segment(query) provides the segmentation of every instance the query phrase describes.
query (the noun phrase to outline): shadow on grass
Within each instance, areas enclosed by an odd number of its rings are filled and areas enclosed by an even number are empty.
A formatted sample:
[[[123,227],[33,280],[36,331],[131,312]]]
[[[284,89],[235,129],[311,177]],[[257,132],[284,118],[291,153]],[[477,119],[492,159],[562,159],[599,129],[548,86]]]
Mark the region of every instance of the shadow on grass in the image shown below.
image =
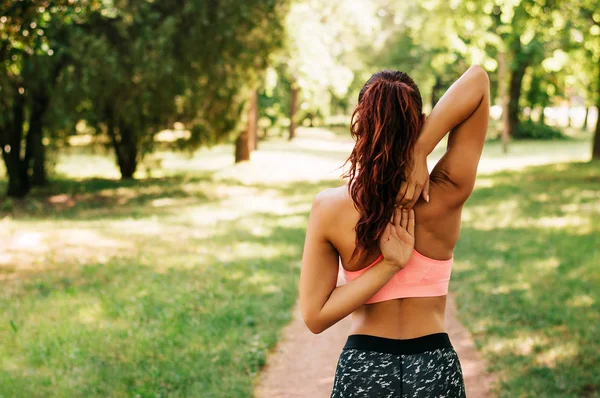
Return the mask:
[[[296,202],[304,201],[318,190],[342,184],[341,180],[310,182],[301,182],[275,185],[263,184],[244,184],[234,179],[223,179],[213,180],[213,172],[205,172],[200,174],[182,174],[168,177],[136,180],[117,180],[96,178],[79,180],[61,178],[55,179],[49,187],[35,188],[26,199],[16,201],[5,197],[0,199],[0,218],[10,216],[14,219],[33,219],[37,220],[50,219],[89,219],[141,217],[179,211],[180,206],[200,205],[212,202],[216,203],[223,198],[214,193],[216,186],[253,188],[260,191],[267,190],[274,190],[284,197],[297,196]]]
[[[189,233],[175,240],[164,240],[157,236],[143,237],[134,244],[155,246],[109,259],[104,263],[59,264],[8,280],[0,295],[0,358],[0,395],[15,397],[72,396],[171,396],[236,397],[251,396],[253,379],[276,341],[282,326],[291,319],[290,309],[296,301],[300,261],[308,211],[291,211],[285,214],[250,212],[233,220],[221,220],[208,237],[196,238],[191,223]],[[62,181],[45,191],[36,191],[29,200],[44,204],[43,210],[22,208],[16,220],[83,220],[101,218],[157,216],[160,222],[171,223],[163,217],[179,210],[176,206],[152,207],[153,201],[169,198],[190,199],[186,206],[215,205],[223,198],[213,190],[241,186],[236,180],[213,181],[210,174],[137,181],[87,180],[80,182]],[[292,183],[275,186],[260,184],[243,186],[283,198],[290,204],[310,201],[319,190],[337,185],[339,181],[321,181],[316,183]],[[63,208],[47,204],[48,198],[66,194],[74,198],[73,206]],[[259,232],[252,225],[261,225]]]
[[[596,195],[589,195],[590,190],[596,192],[600,184],[600,162],[593,163],[585,162],[575,162],[573,163],[561,163],[544,166],[538,166],[528,167],[519,172],[504,171],[485,176],[484,179],[489,181],[491,186],[478,188],[474,191],[469,200],[467,206],[476,205],[494,206],[508,199],[518,197],[518,205],[517,210],[529,215],[533,210],[534,216],[544,213],[557,205],[583,201],[598,201]]]
[[[97,396],[118,395],[163,396],[251,396],[252,378],[262,364],[281,327],[290,317],[289,311],[296,298],[297,278],[307,212],[294,211],[283,215],[255,212],[222,223],[206,238],[182,237],[181,241],[164,243],[167,254],[156,258],[136,257],[116,258],[105,264],[85,264],[55,272],[40,272],[28,278],[10,282],[10,288],[0,292],[0,305],[6,309],[0,316],[0,357],[7,358],[0,366],[0,392],[9,396]],[[503,373],[499,396],[597,396],[600,383],[596,370],[600,365],[600,304],[598,261],[600,166],[574,163],[529,168],[523,171],[498,173],[484,177],[490,186],[476,189],[464,210],[474,212],[470,220],[463,223],[451,288],[456,292],[461,319],[466,322],[493,368]],[[3,212],[17,219],[77,219],[165,216],[180,210],[180,206],[216,204],[223,198],[215,193],[215,187],[240,187],[238,180],[212,181],[212,174],[185,175],[138,181],[91,180],[60,182],[45,191],[38,191],[18,209]],[[260,192],[274,192],[291,204],[308,203],[321,189],[342,184],[336,180],[273,185],[259,184],[242,185]],[[561,218],[574,215],[590,220],[585,229],[568,221],[544,228],[539,221],[550,216]],[[194,246],[216,253],[214,261],[198,261]],[[74,205],[61,207],[47,201],[62,194],[72,198]],[[505,216],[507,203],[511,213],[502,226],[497,220]],[[262,222],[258,233],[250,225]]]
[[[455,252],[457,260],[453,274],[452,288],[456,293],[461,319],[466,322],[483,349],[493,370],[505,375],[500,391],[500,396],[552,396],[551,391],[563,397],[590,396],[585,391],[597,391],[600,384],[600,378],[594,370],[600,366],[600,294],[597,288],[600,283],[600,273],[597,268],[600,253],[596,238],[592,234],[582,235],[575,232],[545,228],[501,228],[485,231],[472,228],[462,228],[460,244]]]
[[[305,230],[299,226],[284,226],[286,219],[295,222],[308,215],[305,211],[280,216],[254,213],[243,219],[259,220],[272,228],[266,235],[257,235],[239,225],[239,219],[222,223],[219,228],[227,233],[217,234],[205,239],[190,238],[172,254],[186,259],[172,262],[167,258],[138,257],[116,258],[105,264],[85,264],[55,272],[41,272],[30,278],[11,282],[12,287],[0,293],[0,306],[5,309],[0,316],[0,353],[5,360],[0,365],[0,395],[15,397],[72,396],[171,396],[236,397],[251,396],[253,378],[265,361],[266,355],[276,342],[282,326],[291,319],[290,309],[296,300],[300,258]],[[248,252],[230,248],[224,261],[203,262],[198,260],[193,247],[203,246],[216,251],[241,240],[246,244],[254,244],[259,250]],[[298,192],[295,188],[283,186],[283,193]],[[320,187],[314,183],[312,193]]]
[[[203,191],[186,190],[186,187],[211,182],[211,175],[207,173],[202,175],[186,176],[182,175],[170,177],[138,180],[118,180],[95,178],[79,180],[64,178],[57,178],[47,187],[34,188],[30,194],[23,200],[11,200],[7,198],[0,199],[0,217],[10,215],[16,219],[23,218],[70,218],[85,217],[87,212],[93,218],[99,218],[113,214],[125,214],[132,211],[136,208],[146,206],[154,200],[167,197],[172,198],[193,198],[199,201],[207,200],[207,196]]]
[[[600,365],[600,278],[598,267],[600,226],[600,166],[592,164],[574,163],[529,168],[521,173],[503,172],[489,176],[492,186],[475,190],[464,211],[472,213],[468,221],[464,222],[455,254],[456,262],[450,288],[456,292],[460,318],[469,326],[492,368],[503,376],[497,391],[500,397],[528,396],[597,397],[600,390],[600,375],[595,371]]]

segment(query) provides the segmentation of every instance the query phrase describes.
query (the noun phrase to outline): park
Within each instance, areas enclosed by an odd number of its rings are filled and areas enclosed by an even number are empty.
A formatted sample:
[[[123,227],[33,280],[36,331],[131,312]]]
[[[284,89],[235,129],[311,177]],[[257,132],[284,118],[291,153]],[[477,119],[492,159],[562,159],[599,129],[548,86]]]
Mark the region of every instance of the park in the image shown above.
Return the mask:
[[[0,282],[0,397],[252,397],[295,314],[304,241],[312,200],[322,189],[344,185],[342,166],[355,145],[348,128],[361,86],[374,72],[384,69],[405,70],[419,85],[428,114],[456,78],[474,63],[488,71],[491,88],[491,117],[473,194],[465,204],[450,286],[458,320],[467,330],[485,371],[494,376],[488,392],[493,397],[600,397],[600,89],[600,8],[595,0],[572,0],[558,3],[546,0],[416,1],[366,0],[362,2],[313,0],[75,1],[0,1]],[[447,149],[443,140],[427,159],[431,169]]]

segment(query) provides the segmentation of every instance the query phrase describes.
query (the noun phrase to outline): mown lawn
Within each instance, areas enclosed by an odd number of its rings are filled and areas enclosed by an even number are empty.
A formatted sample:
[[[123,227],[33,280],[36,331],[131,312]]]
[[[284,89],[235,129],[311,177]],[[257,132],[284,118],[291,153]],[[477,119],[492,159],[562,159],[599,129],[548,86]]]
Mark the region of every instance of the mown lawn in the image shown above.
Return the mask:
[[[501,381],[497,387],[498,397],[600,397],[600,163],[564,163],[525,169],[522,173],[504,172],[480,177],[477,188],[463,212],[463,226],[459,243],[455,252],[456,260],[451,288],[456,292],[460,317],[474,334],[477,343],[493,370],[499,373]]]
[[[22,203],[0,200],[0,397],[251,397],[254,377],[274,344],[295,300],[305,225],[312,197],[320,190],[340,183],[334,179],[351,143],[346,140],[301,137],[296,142],[264,142],[250,164],[232,166],[231,147],[223,146],[188,157],[164,152],[162,168],[153,173],[154,178],[125,183],[114,179],[118,174],[111,159],[107,155],[75,152],[62,156],[56,168],[60,176],[50,188],[37,191]],[[451,287],[457,294],[460,317],[474,333],[479,347],[502,380],[497,389],[501,397],[552,397],[599,396],[599,278],[600,164],[566,163],[482,175],[466,209]],[[482,163],[483,172],[558,159],[587,157],[588,143],[513,143],[510,157],[501,156],[498,143],[489,144]]]
[[[170,165],[168,176],[128,183],[100,178],[60,179],[48,190],[36,192],[23,203],[0,202],[0,393],[1,397],[250,397],[256,374],[284,324],[290,320],[290,309],[295,301],[305,223],[312,196],[329,183],[244,184],[233,178],[217,178],[214,171],[177,169],[189,160],[173,156],[178,161]],[[72,166],[76,176],[94,156],[67,156],[62,161]],[[245,174],[244,166],[229,168],[232,176]]]

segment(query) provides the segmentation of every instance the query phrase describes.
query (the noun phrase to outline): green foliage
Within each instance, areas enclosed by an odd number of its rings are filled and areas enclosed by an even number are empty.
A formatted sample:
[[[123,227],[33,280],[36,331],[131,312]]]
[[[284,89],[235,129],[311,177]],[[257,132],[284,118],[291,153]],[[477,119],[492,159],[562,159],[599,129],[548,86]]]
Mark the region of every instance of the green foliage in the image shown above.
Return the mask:
[[[291,92],[291,83],[286,72],[286,66],[281,64],[267,70],[266,77],[258,93],[259,128],[265,135],[282,134],[285,129],[289,126],[290,102]]]
[[[182,86],[186,88],[179,97],[177,119],[189,126],[200,125],[205,141],[221,141],[233,134],[237,134],[244,121],[242,115],[249,91],[257,86],[260,78],[271,61],[271,53],[283,46],[283,22],[287,8],[287,1],[275,0],[264,1],[254,0],[241,3],[233,0],[225,1],[203,1],[197,0],[181,15],[181,23],[184,29],[177,38],[176,47]]]
[[[348,101],[350,89],[356,73],[360,73],[366,66],[360,54],[375,40],[378,21],[376,13],[377,5],[370,1],[359,2],[316,0],[293,2],[285,21],[286,33],[285,37],[286,41],[285,51],[278,52],[271,73],[276,76],[279,88],[265,91],[262,102],[272,108],[261,113],[277,127],[289,124],[290,88],[292,84],[299,89],[297,121],[301,123],[304,119],[321,120],[340,109],[331,104]],[[343,112],[350,111],[344,107]]]
[[[385,67],[406,70],[418,81],[426,103],[434,103],[449,85],[471,62],[481,63],[490,71],[496,94],[498,54],[505,51],[510,71],[508,80],[516,82],[511,91],[511,123],[518,121],[521,107],[539,108],[554,105],[571,94],[584,93],[588,107],[597,101],[600,84],[596,66],[600,56],[600,15],[593,0],[576,0],[558,3],[547,0],[500,1],[432,0],[411,3],[382,0],[359,2],[309,0],[291,3],[287,0],[245,1],[193,0],[182,7],[179,1],[117,0],[109,3],[93,0],[82,2],[40,0],[25,2],[0,1],[0,6],[5,11],[0,22],[0,148],[6,147],[10,130],[24,139],[13,139],[12,144],[23,141],[32,125],[38,143],[42,135],[60,149],[81,118],[100,135],[109,134],[124,176],[132,175],[139,160],[155,148],[155,134],[179,121],[192,135],[177,142],[177,148],[193,149],[235,137],[244,126],[247,94],[258,87],[262,131],[278,132],[289,125],[291,85],[300,89],[296,119],[319,122],[333,114],[350,113],[359,89],[372,72]],[[26,159],[13,159],[9,174],[14,175],[14,163],[35,164],[36,155],[32,152]],[[28,152],[22,146],[5,160],[17,153]]]
[[[568,137],[564,134],[560,128],[543,124],[543,123],[528,120],[518,123],[516,131],[513,132],[513,137],[519,139],[535,139],[544,140],[567,139]]]
[[[47,124],[59,130],[67,118],[48,111],[54,106],[55,91],[60,84],[60,76],[74,56],[69,49],[70,32],[84,19],[89,7],[93,7],[98,3],[91,1],[82,6],[75,6],[66,1],[51,2],[39,0],[23,2],[0,2],[4,12],[0,20],[0,148],[9,176],[8,194],[14,196],[24,196],[32,184],[41,185],[46,182],[44,136]]]
[[[29,188],[28,176],[32,162],[35,181],[36,163],[44,166],[45,158],[42,134],[55,141],[62,141],[82,118],[99,134],[107,134],[116,153],[123,178],[132,177],[141,158],[153,150],[156,133],[181,121],[192,133],[185,146],[192,149],[224,139],[238,132],[247,95],[269,64],[271,52],[283,46],[283,21],[287,8],[287,0],[251,1],[190,1],[183,7],[179,1],[120,0],[112,2],[89,1],[83,2],[38,0],[27,2],[0,2],[3,10],[7,10],[0,22],[0,144],[11,180],[9,191],[23,196]],[[21,142],[27,136],[36,138],[26,140],[27,149],[21,150]]]

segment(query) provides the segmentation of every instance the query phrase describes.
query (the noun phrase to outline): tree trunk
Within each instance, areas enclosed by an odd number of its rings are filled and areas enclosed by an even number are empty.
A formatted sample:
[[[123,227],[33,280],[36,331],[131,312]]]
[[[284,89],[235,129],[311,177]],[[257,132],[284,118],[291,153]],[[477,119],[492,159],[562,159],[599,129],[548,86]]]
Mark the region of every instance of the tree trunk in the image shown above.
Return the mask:
[[[584,120],[582,125],[582,129],[585,131],[588,131],[589,127],[588,125],[590,106],[586,106],[586,110]]]
[[[597,91],[596,96],[597,100],[596,104],[597,114],[596,126],[594,136],[592,152],[592,159],[596,160],[600,160],[600,65],[598,65],[597,86]]]
[[[289,132],[289,140],[294,139],[296,134],[296,120],[298,93],[298,89],[297,85],[294,80],[291,85],[291,91],[290,108],[289,117],[290,121]]]
[[[48,182],[45,164],[45,148],[43,142],[43,118],[48,106],[49,100],[48,96],[43,93],[39,93],[33,97],[32,108],[30,117],[29,128],[26,141],[27,143],[25,157],[25,162],[27,167],[32,169],[32,175],[31,182],[32,186],[46,186]]]
[[[256,89],[251,92],[248,110],[246,128],[239,135],[235,142],[235,164],[244,161],[249,161],[251,152],[256,148],[257,136],[257,102],[258,98]]]
[[[248,111],[247,129],[248,131],[249,150],[253,151],[257,149],[257,144],[258,140],[257,133],[258,102],[258,94],[256,89],[253,89],[250,96],[250,103]]]
[[[506,92],[506,58],[505,54],[502,50],[499,54],[499,58],[498,83],[499,85],[498,90],[501,102],[502,112],[502,129],[501,134],[503,146],[503,152],[506,153],[508,152],[508,140],[510,135],[511,129],[509,118],[509,98]]]
[[[119,130],[120,134],[120,141],[121,155],[119,159],[119,166],[122,179],[132,179],[137,167],[138,159],[138,154],[137,143],[132,129],[127,126],[120,126]]]
[[[594,136],[592,154],[592,159],[599,160],[600,160],[600,96],[599,98],[596,107],[598,113],[598,117],[596,122],[596,126]]]
[[[522,89],[522,81],[528,66],[528,60],[522,53],[521,43],[519,38],[516,38],[512,43],[510,49],[514,61],[514,65],[512,69],[509,91],[509,97],[508,114],[510,127],[510,131],[513,135],[517,128],[519,121],[519,101]]]
[[[247,128],[241,132],[236,140],[235,145],[235,164],[243,161],[249,161],[251,152],[249,144],[249,134]]]
[[[24,96],[18,95],[15,99],[12,111],[12,119],[7,127],[7,129],[0,145],[3,158],[8,176],[8,186],[7,195],[11,197],[23,198],[29,192],[30,187],[27,164],[21,158],[21,143],[23,136],[24,108]]]
[[[12,150],[5,151],[3,147],[2,153],[8,178],[8,183],[7,196],[18,198],[22,198],[26,196],[30,189],[27,173],[24,172],[23,162],[17,157],[13,155]]]
[[[113,111],[109,107],[106,111],[105,116],[108,122],[107,127],[108,134],[111,139],[121,174],[121,179],[125,180],[132,179],[137,168],[138,160],[138,144],[135,136],[131,128],[122,124],[119,125],[117,134],[115,123],[113,117]]]
[[[512,72],[509,90],[509,97],[508,114],[510,129],[511,132],[515,132],[519,122],[519,101],[521,94],[522,86],[522,82],[527,66],[526,62],[520,61]]]
[[[50,78],[51,87],[50,90],[44,85],[34,93],[27,137],[27,144],[25,156],[27,167],[31,169],[31,182],[32,186],[44,186],[48,184],[46,164],[46,149],[43,143],[43,118],[47,111],[50,101],[50,94],[56,85],[58,79],[62,71],[69,62],[69,57],[63,55],[54,66]]]

